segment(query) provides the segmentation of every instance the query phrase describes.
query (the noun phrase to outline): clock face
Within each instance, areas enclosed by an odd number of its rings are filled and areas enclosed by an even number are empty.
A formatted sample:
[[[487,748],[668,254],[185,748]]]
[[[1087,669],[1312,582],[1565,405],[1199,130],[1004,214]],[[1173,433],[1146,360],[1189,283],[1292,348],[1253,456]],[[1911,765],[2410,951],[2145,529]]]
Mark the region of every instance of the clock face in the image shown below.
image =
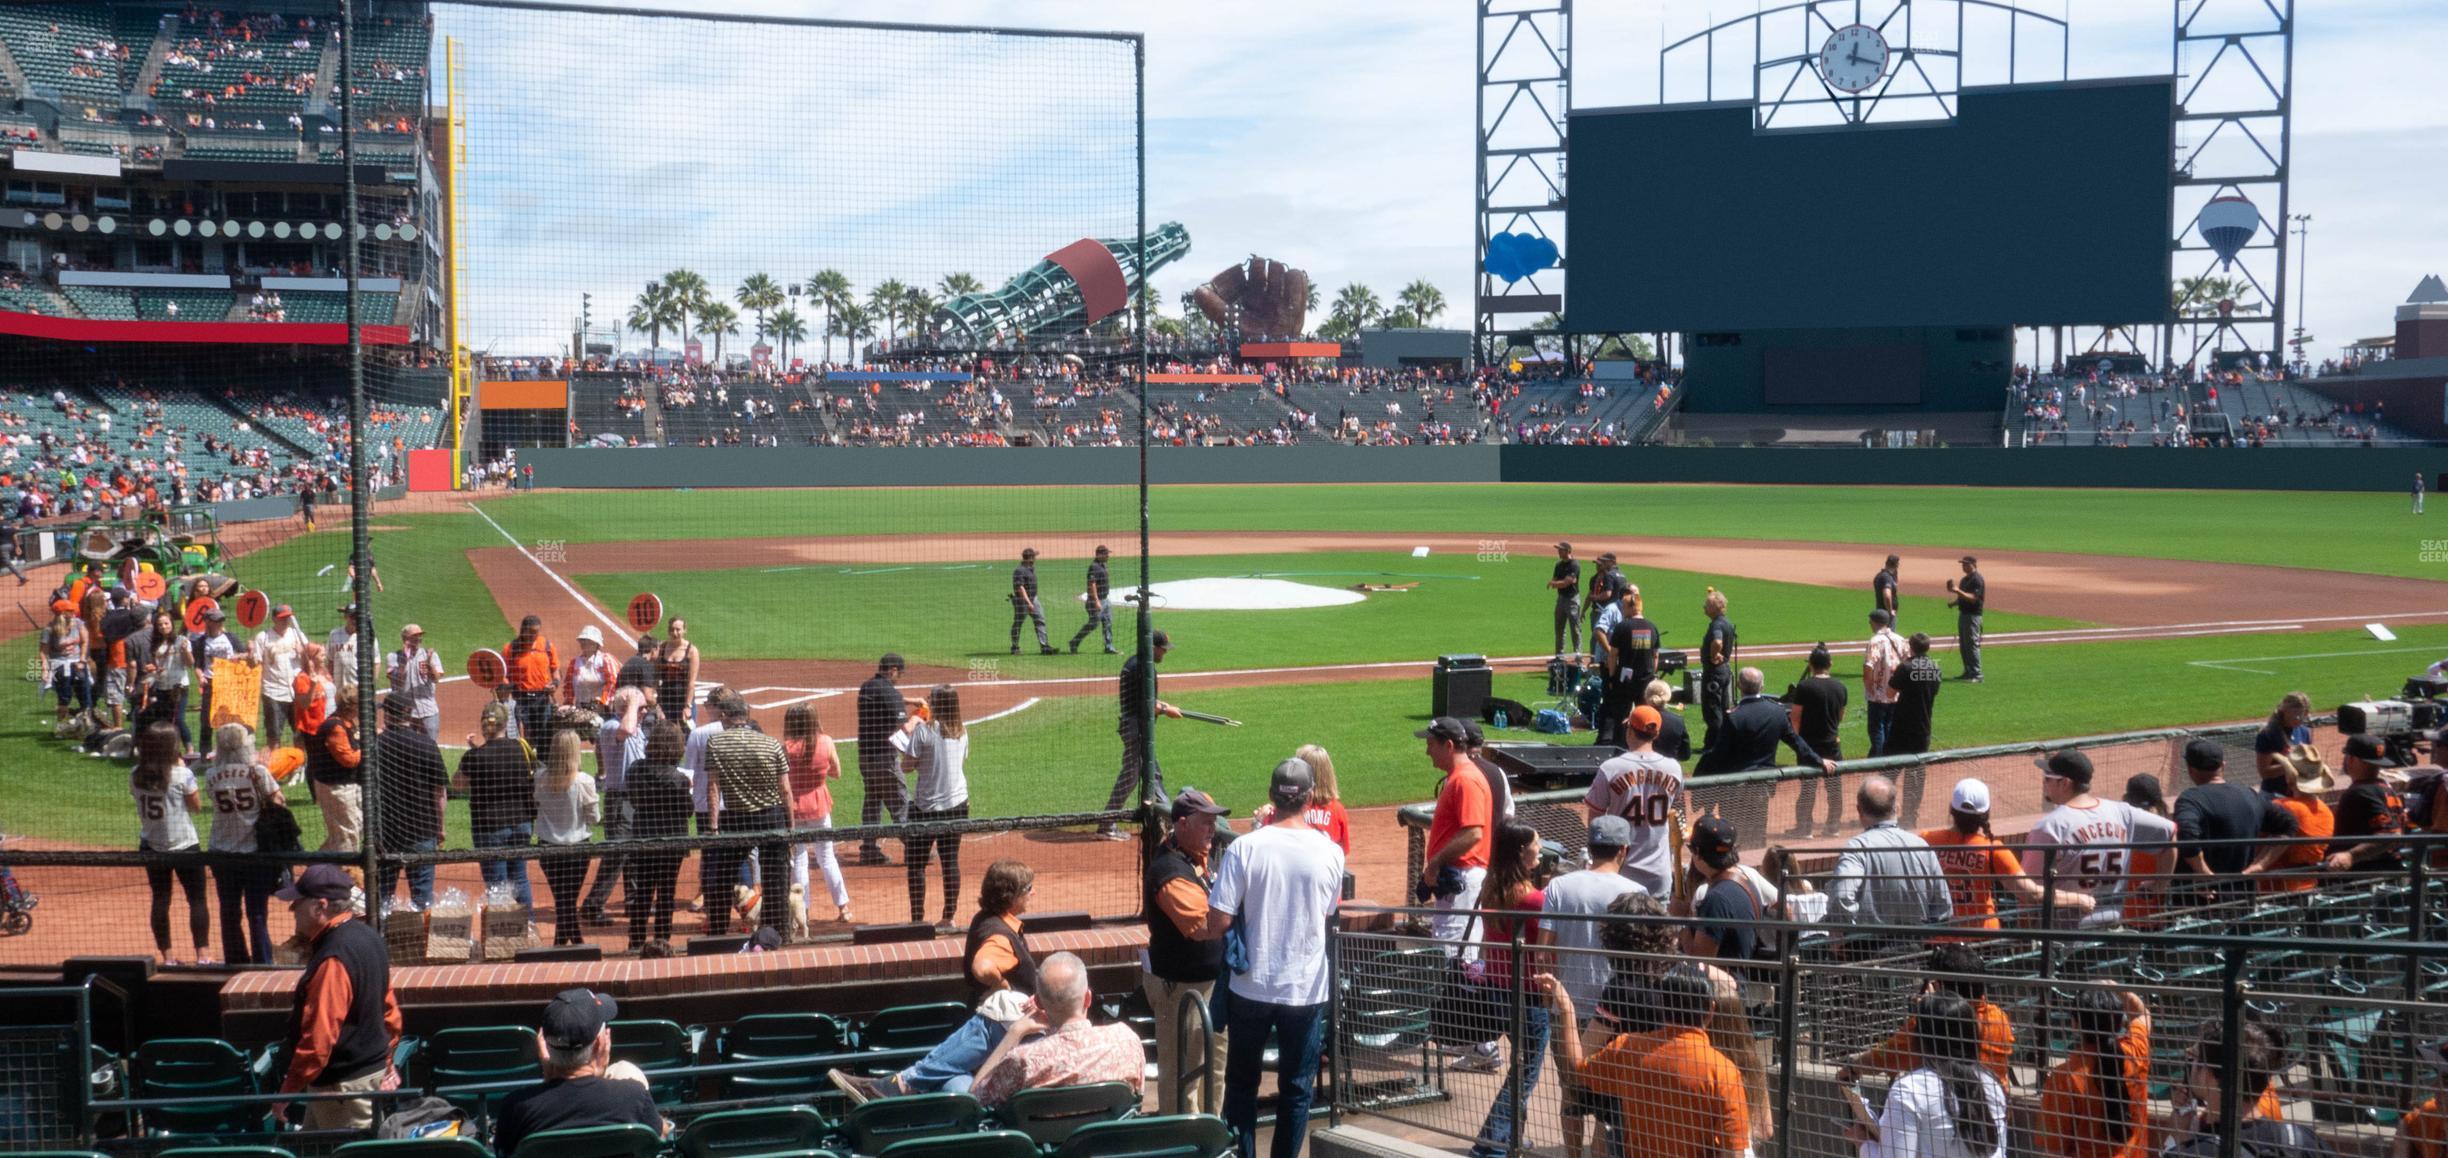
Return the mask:
[[[1830,88],[1849,94],[1858,94],[1874,86],[1885,73],[1889,60],[1889,47],[1882,34],[1876,29],[1866,25],[1855,24],[1838,29],[1829,36],[1819,55],[1819,71]]]

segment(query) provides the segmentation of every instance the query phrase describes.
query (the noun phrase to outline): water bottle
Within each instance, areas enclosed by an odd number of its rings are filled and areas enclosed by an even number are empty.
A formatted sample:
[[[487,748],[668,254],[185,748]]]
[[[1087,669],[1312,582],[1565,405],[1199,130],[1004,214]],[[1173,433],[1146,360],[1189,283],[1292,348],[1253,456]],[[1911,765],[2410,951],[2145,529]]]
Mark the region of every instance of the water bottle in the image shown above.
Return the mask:
[[[1495,711],[1493,718],[1493,726],[1498,729],[1508,728],[1508,717],[1506,711],[1500,708]]]

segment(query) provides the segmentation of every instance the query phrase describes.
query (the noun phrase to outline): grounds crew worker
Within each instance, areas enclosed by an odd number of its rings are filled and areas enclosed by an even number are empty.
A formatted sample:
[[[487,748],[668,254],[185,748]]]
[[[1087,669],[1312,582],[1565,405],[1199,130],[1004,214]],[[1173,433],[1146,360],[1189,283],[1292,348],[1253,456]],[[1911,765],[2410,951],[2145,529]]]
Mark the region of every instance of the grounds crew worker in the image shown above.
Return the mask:
[[[1958,656],[1963,666],[1962,681],[1982,683],[1981,655],[1982,617],[1985,606],[1985,581],[1977,569],[1977,559],[1967,554],[1959,560],[1964,574],[1960,584],[1953,580],[1947,581],[1946,588],[1955,598],[1949,603],[1958,613]]]
[[[1581,629],[1579,614],[1580,563],[1572,556],[1573,547],[1570,542],[1559,541],[1555,546],[1557,561],[1547,585],[1554,593],[1554,656],[1560,659],[1565,653],[1568,633],[1574,654],[1580,651]]]
[[[1221,818],[1230,814],[1197,788],[1184,788],[1171,803],[1172,830],[1150,862],[1144,877],[1143,906],[1148,931],[1143,984],[1156,1020],[1160,1112],[1168,1114],[1209,1112],[1201,1097],[1201,1082],[1176,1092],[1184,1065],[1177,1006],[1186,992],[1207,1003],[1220,974],[1226,920],[1209,908],[1208,898]],[[1207,1072],[1219,1085],[1222,1080],[1224,1053],[1220,1026],[1207,1033]]]
[[[1033,622],[1040,655],[1056,654],[1049,642],[1044,614],[1038,599],[1039,588],[1034,563],[1038,552],[1033,548],[1025,548],[1021,554],[1021,562],[1012,572],[1010,600],[1014,611],[1010,632],[1011,654],[1020,655],[1020,632],[1024,620]]]
[[[1101,628],[1105,654],[1118,654],[1114,646],[1111,613],[1108,603],[1110,595],[1110,581],[1108,569],[1109,549],[1104,545],[1095,548],[1093,560],[1087,568],[1085,581],[1086,621],[1069,642],[1069,650],[1076,655],[1082,641],[1092,629]],[[1017,619],[1015,619],[1015,648],[1016,644]]]
[[[1180,709],[1153,697],[1156,673],[1142,669],[1138,654],[1124,661],[1119,678],[1119,734],[1122,740],[1123,762],[1106,805],[1106,811],[1119,811],[1129,802],[1132,789],[1145,782],[1144,799],[1162,800],[1164,792],[1162,769],[1150,750],[1143,765],[1141,761],[1143,728],[1160,715],[1181,719]],[[1170,646],[1168,634],[1160,630],[1152,632],[1148,657],[1153,665],[1161,663]],[[1118,828],[1109,825],[1098,830],[1101,837],[1114,840],[1128,839]]]
[[[308,866],[296,881],[273,894],[291,906],[300,938],[307,942],[307,959],[294,996],[287,1034],[288,1064],[278,1088],[283,1093],[372,1092],[392,1083],[390,1060],[401,1034],[402,1018],[388,978],[388,951],[382,935],[356,916],[352,902],[353,880],[340,865],[325,863]],[[310,1100],[304,1103],[303,1124],[307,1130],[370,1130],[375,1120],[372,1098]],[[274,1116],[283,1116],[285,1104],[272,1107]]]

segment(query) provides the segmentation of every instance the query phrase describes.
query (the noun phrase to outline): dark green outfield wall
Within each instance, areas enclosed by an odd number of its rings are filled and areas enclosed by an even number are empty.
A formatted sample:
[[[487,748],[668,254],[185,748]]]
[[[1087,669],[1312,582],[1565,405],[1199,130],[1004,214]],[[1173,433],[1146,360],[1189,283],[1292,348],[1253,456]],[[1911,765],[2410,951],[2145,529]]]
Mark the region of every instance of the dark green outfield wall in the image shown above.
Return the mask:
[[[1748,448],[1451,447],[1382,448],[1310,447],[1158,449],[1149,454],[1151,480],[1159,484],[1517,482],[1855,484],[2404,491],[2417,470],[2437,479],[2448,467],[2448,449],[2125,450],[2102,448],[1947,448],[1900,450]],[[522,450],[540,487],[592,489],[975,485],[1114,485],[1135,482],[1138,455],[1129,449],[662,448]]]

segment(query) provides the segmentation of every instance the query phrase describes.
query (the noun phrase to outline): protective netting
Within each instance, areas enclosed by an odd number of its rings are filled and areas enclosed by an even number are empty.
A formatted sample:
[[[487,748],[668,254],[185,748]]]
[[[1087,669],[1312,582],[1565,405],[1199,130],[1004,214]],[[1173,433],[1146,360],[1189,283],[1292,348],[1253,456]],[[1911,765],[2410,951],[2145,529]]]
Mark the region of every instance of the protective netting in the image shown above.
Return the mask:
[[[16,884],[42,904],[0,959],[51,962],[76,949],[236,962],[265,950],[247,914],[317,852],[346,863],[411,924],[401,956],[438,961],[595,937],[614,951],[773,924],[792,936],[847,935],[845,920],[966,922],[990,862],[1034,864],[1039,911],[1136,912],[1137,845],[1138,765],[1120,725],[1121,665],[1138,649],[1139,501],[1133,470],[1098,488],[935,488],[941,479],[875,476],[835,489],[765,489],[758,448],[817,444],[1006,445],[1032,404],[1082,404],[1136,437],[1135,278],[1189,248],[1186,233],[1141,229],[1136,38],[373,1],[346,19],[149,3],[11,5],[0,35],[31,76],[67,57],[75,87],[122,94],[86,110],[66,93],[24,140],[59,176],[31,187],[34,233],[12,233],[0,308],[35,319],[1,336],[11,495],[35,493],[10,524],[34,569],[13,649],[27,681],[6,737],[26,753],[0,824],[10,853],[140,851],[115,863],[17,863]],[[729,493],[534,490],[539,455],[652,455],[683,446],[734,456]],[[145,729],[158,721],[188,773],[130,779]],[[212,757],[214,720],[243,722],[258,759]],[[295,818],[291,840],[255,839],[268,813]],[[349,518],[354,495],[371,502],[361,556]],[[533,846],[654,839],[634,852]],[[271,903],[269,943],[283,941],[289,919]],[[346,325],[354,260],[358,345]],[[174,612],[156,633],[145,602]]]

